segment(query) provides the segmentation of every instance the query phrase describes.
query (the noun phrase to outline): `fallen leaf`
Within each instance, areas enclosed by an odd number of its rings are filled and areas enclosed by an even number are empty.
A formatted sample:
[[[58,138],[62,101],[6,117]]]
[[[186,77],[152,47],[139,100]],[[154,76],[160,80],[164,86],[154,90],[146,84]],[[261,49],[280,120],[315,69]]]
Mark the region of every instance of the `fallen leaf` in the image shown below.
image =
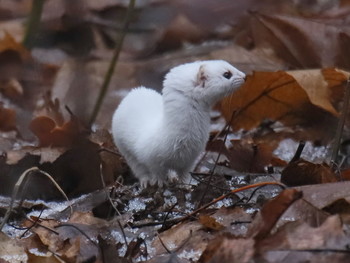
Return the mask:
[[[349,190],[350,186],[350,182],[346,181],[347,182],[342,182],[330,183],[314,185],[307,185],[296,187],[296,189],[303,192],[303,199],[310,203],[319,209],[322,209],[327,206],[339,199],[343,198],[348,201],[350,201],[350,195]]]
[[[335,115],[338,115],[337,111],[335,110],[333,106],[330,102],[330,91],[328,88],[328,84],[324,77],[323,73],[321,69],[316,69],[314,70],[310,70],[304,71],[306,70],[289,71],[288,74],[292,76],[296,80],[297,84],[303,88],[306,92],[309,98],[311,103],[322,108],[327,111]],[[342,82],[346,81],[347,77],[345,75]],[[328,73],[330,73],[331,69],[328,69]],[[336,73],[335,69],[332,70]]]
[[[282,215],[294,202],[302,197],[302,192],[298,191],[294,189],[288,189],[283,191],[276,197],[265,204],[255,218],[248,232],[248,236],[252,237],[256,240],[261,240],[268,236],[278,220]]]
[[[255,252],[255,243],[254,239],[250,239],[238,238],[232,235],[227,234],[218,236],[210,242],[205,250],[202,254],[198,262],[201,263],[214,263],[218,262],[223,263],[228,263],[235,262],[246,263],[251,262],[254,256]]]
[[[252,24],[252,28],[254,41],[257,46],[272,46],[278,56],[291,65],[296,68],[307,68],[330,67],[338,66],[343,67],[347,65],[342,63],[345,59],[340,59],[347,51],[346,47],[343,52],[341,48],[346,46],[339,44],[340,33],[349,33],[348,27],[347,23],[336,24],[333,20],[328,18],[320,19],[312,19],[294,16],[279,14],[268,15],[255,13]],[[338,21],[345,21],[340,16]],[[328,41],[320,41],[320,39],[328,39]],[[332,50],[332,52],[325,52],[325,50]]]
[[[311,262],[346,262],[349,260],[349,256],[347,252],[347,246],[349,238],[349,234],[343,230],[344,225],[338,215],[334,215],[327,218],[325,222],[318,227],[312,227],[305,223],[301,222],[290,222],[280,229],[276,233],[257,244],[256,248],[260,256],[260,261],[275,262],[306,262],[311,260]],[[273,257],[274,261],[270,261]],[[327,252],[328,253],[321,253],[319,252]]]
[[[218,222],[217,221],[216,219],[207,215],[200,215],[199,217],[199,221],[206,229],[218,231],[223,229],[224,227],[223,225]]]
[[[281,178],[281,182],[289,186],[296,186],[312,184],[319,184],[326,183],[337,182],[338,180],[336,176],[330,167],[326,164],[315,164],[302,159],[297,160],[299,161],[292,162],[282,171]]]
[[[238,90],[221,102],[220,108],[226,120],[230,122],[234,130],[244,129],[249,130],[259,125],[262,121],[266,120],[279,121],[288,126],[309,124],[314,121],[317,115],[318,123],[322,120],[327,118],[327,113],[338,117],[337,111],[333,108],[332,89],[341,85],[344,85],[350,73],[340,71],[335,69],[323,69],[321,70],[288,71],[268,72],[254,72],[253,75],[247,77],[245,84]]]
[[[337,200],[323,208],[323,210],[331,214],[350,214],[350,204],[346,199],[342,198]]]
[[[229,166],[233,169],[237,171],[255,173],[253,172],[261,173],[265,171],[265,167],[269,165],[273,158],[272,154],[274,150],[275,146],[270,145],[262,143],[255,143],[250,140],[241,140],[231,140],[232,146],[233,147],[227,148],[222,140],[218,140],[209,142],[207,146],[207,150],[213,151],[224,154],[228,158],[229,162]]]
[[[46,116],[39,116],[32,120],[29,127],[32,132],[36,135],[39,140],[39,146],[42,147],[51,146],[55,147],[70,146],[77,140],[78,135],[80,135],[82,128],[76,118],[72,117],[72,119],[61,126],[57,126],[54,120]]]

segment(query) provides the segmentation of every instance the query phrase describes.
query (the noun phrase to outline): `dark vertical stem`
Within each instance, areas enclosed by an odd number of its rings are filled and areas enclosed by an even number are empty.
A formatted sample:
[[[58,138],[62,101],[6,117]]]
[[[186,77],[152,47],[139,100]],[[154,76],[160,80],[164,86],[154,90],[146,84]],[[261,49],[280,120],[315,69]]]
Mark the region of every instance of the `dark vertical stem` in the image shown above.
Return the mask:
[[[300,158],[303,150],[305,146],[305,141],[300,141],[297,149],[295,154],[291,160],[290,163],[292,163],[298,161]]]
[[[121,33],[118,35],[119,39],[117,40],[113,56],[107,72],[104,79],[98,98],[92,112],[89,122],[89,126],[91,126],[94,122],[97,116],[103,101],[108,89],[110,81],[115,69],[119,56],[120,52],[122,48],[123,44],[131,18],[132,12],[134,8],[135,4],[135,0],[130,0],[128,8],[123,22],[122,29]]]
[[[22,43],[26,48],[30,50],[33,46],[36,38],[40,22],[42,12],[44,3],[44,0],[34,0],[32,4],[32,7],[28,22],[27,22],[25,35],[23,40]]]

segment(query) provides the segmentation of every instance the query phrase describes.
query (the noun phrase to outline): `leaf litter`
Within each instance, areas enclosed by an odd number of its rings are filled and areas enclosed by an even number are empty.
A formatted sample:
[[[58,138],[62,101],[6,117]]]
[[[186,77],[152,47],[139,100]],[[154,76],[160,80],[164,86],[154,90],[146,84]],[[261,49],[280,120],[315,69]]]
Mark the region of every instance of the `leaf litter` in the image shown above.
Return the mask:
[[[0,6],[1,25],[0,52],[0,215],[2,219],[11,212],[0,236],[0,261],[7,262],[278,262],[349,262],[349,193],[347,153],[348,125],[343,132],[342,153],[331,161],[332,142],[344,103],[344,92],[350,69],[347,59],[348,19],[349,7],[347,1],[313,2],[294,1],[239,1],[220,3],[210,0],[187,3],[177,0],[171,4],[163,1],[149,1],[138,5],[129,29],[119,61],[111,80],[111,87],[92,129],[86,126],[110,60],[115,40],[115,31],[120,29],[122,15],[126,10],[126,1],[105,1],[68,4],[63,1],[44,3],[42,23],[34,47],[29,51],[20,43],[26,31],[20,19],[29,15],[30,7],[27,1],[3,1]],[[190,184],[174,184],[162,189],[155,187],[141,189],[114,145],[109,130],[112,113],[122,97],[134,86],[143,85],[160,90],[163,76],[173,66],[190,61],[206,59],[225,59],[249,74],[247,82],[236,92],[218,104],[212,114],[211,136],[206,151],[199,159]],[[71,201],[64,201],[52,181],[36,171],[21,184],[16,198],[10,198],[22,172],[34,167],[45,172],[58,184]],[[9,211],[11,201],[15,206]],[[321,35],[326,41],[319,41]]]

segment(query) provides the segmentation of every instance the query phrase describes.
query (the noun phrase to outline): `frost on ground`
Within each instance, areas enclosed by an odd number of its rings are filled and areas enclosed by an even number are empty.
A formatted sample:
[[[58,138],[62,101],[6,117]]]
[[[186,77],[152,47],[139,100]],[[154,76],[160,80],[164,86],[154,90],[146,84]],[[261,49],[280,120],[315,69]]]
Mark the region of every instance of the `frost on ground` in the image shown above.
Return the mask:
[[[304,144],[305,145],[304,149],[301,155],[301,158],[311,162],[321,163],[327,160],[327,159],[330,155],[330,147],[328,146],[315,146],[309,141]],[[280,142],[278,147],[274,150],[273,154],[279,157],[279,158],[289,162],[293,157],[299,145],[299,142],[297,142],[292,139],[285,139]]]

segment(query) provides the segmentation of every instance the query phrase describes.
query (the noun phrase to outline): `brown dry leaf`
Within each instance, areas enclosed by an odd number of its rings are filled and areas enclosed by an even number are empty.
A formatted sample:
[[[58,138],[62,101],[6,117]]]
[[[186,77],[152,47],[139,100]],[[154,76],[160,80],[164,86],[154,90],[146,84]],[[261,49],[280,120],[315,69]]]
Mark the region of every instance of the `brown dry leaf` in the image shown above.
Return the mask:
[[[272,232],[276,232],[274,230],[278,229],[282,226],[291,221],[291,217],[295,221],[301,221],[306,223],[313,227],[318,227],[329,217],[329,213],[326,212],[316,207],[311,203],[307,201],[303,198],[295,201],[285,212],[278,221],[275,226]]]
[[[35,254],[34,250],[28,252],[28,262],[33,263],[61,263],[63,262],[56,257],[50,252],[45,253],[39,252],[36,254]]]
[[[342,198],[337,200],[323,208],[323,210],[331,214],[350,214],[350,203],[344,198]]]
[[[214,263],[218,262],[223,263],[229,263],[233,262],[245,263],[251,262],[255,252],[255,241],[252,239],[248,239],[238,238],[234,236],[225,234],[227,235],[218,236],[210,242],[205,250],[202,254],[198,262],[201,263]]]
[[[255,172],[262,173],[265,171],[264,168],[269,165],[272,159],[272,155],[274,150],[274,147],[270,145],[262,143],[256,143],[249,141],[240,140],[238,141],[231,141],[233,146],[228,150],[228,158],[230,162],[230,167],[238,171],[246,172],[250,172],[254,173]]]
[[[14,110],[3,107],[0,103],[0,130],[5,131],[15,130],[16,128],[16,113]]]
[[[187,222],[181,223],[166,231],[160,234],[159,236],[162,241],[167,247],[178,248],[185,242],[186,242],[186,249],[192,249],[195,251],[203,251],[207,244],[206,240],[211,235],[205,231],[199,231],[202,229],[202,225],[195,221],[193,222]],[[158,255],[166,253],[166,251],[159,239],[155,239],[152,245]],[[190,242],[186,241],[190,235],[191,237]]]
[[[43,244],[47,246],[49,251],[59,254],[67,262],[83,262],[92,257],[96,257],[98,254],[98,247],[90,240],[86,237],[95,238],[101,230],[101,226],[104,226],[104,220],[92,217],[90,213],[74,213],[71,220],[63,224],[54,220],[40,220],[40,224],[45,227],[35,226],[31,230],[37,234]],[[27,221],[25,226],[32,227],[32,222]]]
[[[302,159],[291,163],[282,171],[281,178],[281,182],[289,186],[296,186],[312,184],[319,184],[326,183],[337,182],[338,180],[336,176],[330,167],[326,164],[315,164]]]
[[[335,115],[339,114],[337,113],[330,101],[330,91],[328,87],[328,83],[322,73],[322,69],[317,69],[313,70],[305,70],[289,71],[288,74],[292,76],[296,81],[306,92],[309,98],[311,103],[322,108],[327,111]],[[330,71],[333,70],[334,73],[337,73],[336,69],[331,69],[327,69],[327,73],[331,76]],[[343,77],[343,82],[347,80],[346,76]]]
[[[347,246],[349,239],[349,234],[344,230],[344,226],[338,215],[328,217],[326,221],[318,227],[312,227],[303,222],[292,222],[287,224],[279,230],[273,235],[260,242],[255,246],[261,256],[260,261],[263,262],[344,262],[344,263],[349,261],[349,256]],[[328,253],[321,253],[319,252],[327,252]]]
[[[265,171],[264,168],[269,165],[273,158],[272,154],[276,146],[271,145],[264,143],[255,143],[250,140],[241,140],[231,140],[232,146],[233,147],[227,148],[222,140],[217,140],[209,142],[207,146],[207,150],[222,153],[228,158],[230,167],[234,170],[244,172],[255,172],[259,173]]]
[[[303,192],[303,199],[310,203],[319,209],[322,209],[327,206],[339,199],[344,199],[350,202],[350,191],[349,193],[350,186],[350,182],[346,181],[347,182],[340,182],[323,184],[313,185],[308,185],[297,187],[295,188]]]
[[[65,123],[61,126],[57,126],[54,120],[46,116],[39,116],[32,120],[29,127],[32,132],[36,135],[39,140],[39,146],[43,147],[48,146],[58,147],[69,146],[73,144],[76,140],[81,131],[81,127],[78,122],[77,119],[73,118],[69,121]]]
[[[248,233],[248,236],[253,237],[257,240],[263,239],[270,234],[271,230],[275,225],[278,220],[281,216],[294,202],[302,197],[302,192],[298,191],[294,189],[287,189],[282,192],[276,197],[265,204],[261,210],[257,215],[254,220]]]
[[[296,16],[255,14],[252,23],[253,38],[257,46],[268,46],[273,47],[277,55],[294,67],[301,68],[334,67],[334,66],[345,67],[349,64],[344,62],[344,55],[348,52],[340,37],[341,34],[349,34],[348,26],[349,22],[344,20],[344,15],[338,18],[339,22],[333,20],[329,18],[321,19],[313,19],[297,17]],[[327,39],[327,41],[320,41],[320,39]]]
[[[331,104],[331,96],[332,88],[344,84],[348,77],[349,73],[340,71],[335,69],[323,69],[321,70],[316,70],[265,72],[254,72],[252,76],[248,76],[247,80],[241,88],[230,96],[224,99],[221,103],[221,110],[228,121],[232,120],[232,126],[234,130],[243,129],[251,129],[257,126],[265,119],[280,121],[286,125],[291,125],[302,124],[315,118],[316,114],[321,116],[326,114],[318,109],[321,108],[330,114],[337,115],[336,111]]]
[[[200,216],[199,217],[199,222],[206,228],[212,230],[218,231],[223,229],[224,227],[223,225],[219,223],[216,219],[210,216],[206,215],[202,215]]]
[[[254,72],[252,76],[248,76],[244,85],[238,90],[230,96],[224,99],[221,103],[221,110],[227,121],[230,121],[233,115],[232,127],[237,130],[242,128],[248,130],[253,128],[260,124],[260,122],[266,119],[277,120],[287,123],[296,123],[300,122],[299,118],[290,112],[297,111],[303,108],[304,104],[310,103],[308,97],[305,91],[297,85],[294,79],[285,72],[279,71],[277,72]]]
[[[50,251],[58,251],[64,247],[63,240],[62,241],[58,234],[51,230],[55,228],[59,223],[59,222],[55,220],[51,220],[45,219],[47,220],[41,220],[39,221],[41,225],[45,226],[47,228],[39,227],[34,227],[33,226],[32,231],[38,235],[42,244],[46,245]],[[24,227],[32,227],[33,225],[32,221],[26,220],[23,224]]]
[[[36,109],[35,113],[32,115],[39,116],[46,116],[52,119],[57,125],[58,126],[62,126],[64,123],[64,115],[61,108],[61,104],[59,100],[60,99],[52,99],[51,95],[51,91],[45,93],[42,98],[42,105]],[[69,113],[66,109],[65,112]]]

